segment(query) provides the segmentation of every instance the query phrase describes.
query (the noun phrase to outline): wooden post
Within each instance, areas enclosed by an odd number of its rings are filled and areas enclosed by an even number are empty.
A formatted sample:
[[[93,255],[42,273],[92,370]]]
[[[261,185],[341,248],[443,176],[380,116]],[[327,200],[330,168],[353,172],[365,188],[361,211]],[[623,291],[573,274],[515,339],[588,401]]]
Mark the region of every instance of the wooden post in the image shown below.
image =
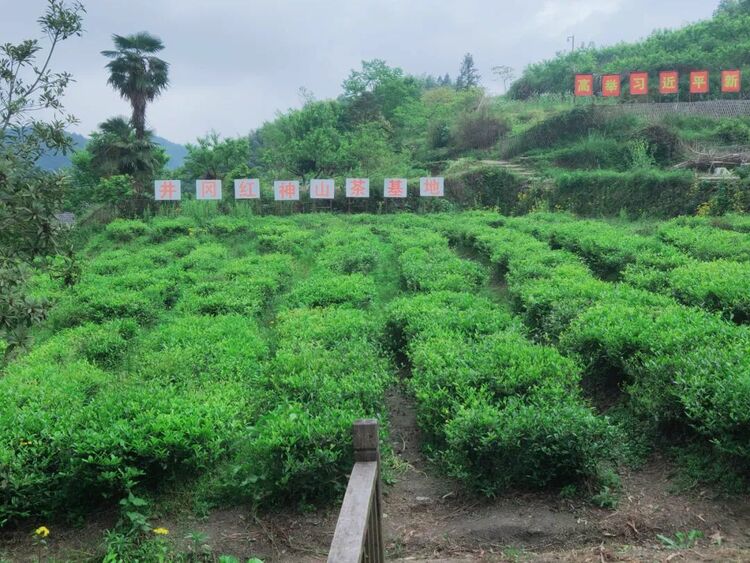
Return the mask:
[[[368,534],[372,536],[367,543],[375,549],[370,555],[371,561],[379,563],[385,561],[385,554],[382,524],[382,490],[380,476],[379,428],[377,419],[362,419],[355,421],[353,427],[354,462],[378,462],[378,472],[376,480],[375,490]]]
[[[354,422],[353,429],[353,436],[354,458],[355,462],[364,462],[375,461],[379,462],[379,446],[378,423],[376,419],[361,419]]]
[[[356,420],[353,426],[354,464],[345,495],[328,557],[328,563],[385,563],[385,554],[382,521],[382,501],[380,480],[378,423],[376,419]]]

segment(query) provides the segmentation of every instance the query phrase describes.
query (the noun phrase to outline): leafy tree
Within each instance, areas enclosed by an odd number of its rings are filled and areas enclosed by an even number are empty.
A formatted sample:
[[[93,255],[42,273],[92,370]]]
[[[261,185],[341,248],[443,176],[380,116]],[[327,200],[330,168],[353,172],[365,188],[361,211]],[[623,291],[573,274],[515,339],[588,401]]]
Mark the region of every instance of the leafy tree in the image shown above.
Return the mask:
[[[455,86],[457,90],[466,90],[479,85],[480,76],[476,68],[473,57],[470,53],[466,53],[461,64],[458,77]]]
[[[347,123],[352,126],[370,121],[378,120],[381,116],[387,120],[391,119],[399,106],[411,99],[420,97],[421,89],[419,83],[414,77],[405,75],[402,69],[388,66],[383,60],[375,59],[370,61],[362,61],[362,70],[352,70],[349,76],[342,85],[344,90],[343,98],[346,110],[344,117]]]
[[[723,14],[734,15],[742,13],[750,13],[750,0],[721,0],[714,14],[717,15]]]
[[[147,103],[152,101],[164,91],[168,85],[168,63],[154,55],[165,47],[160,39],[145,32],[141,32],[130,36],[113,35],[116,50],[101,51],[103,55],[111,60],[107,65],[110,75],[108,82],[125,99],[129,101],[132,107],[132,123],[138,139],[144,139],[146,132],[145,118]]]
[[[238,166],[245,165],[244,170],[249,170],[250,166],[251,152],[250,139],[246,137],[235,139],[223,139],[214,132],[206,136],[198,139],[196,144],[187,144],[186,147],[188,152],[181,170],[180,176],[187,180],[204,179],[224,179]]]
[[[49,65],[59,43],[82,33],[83,6],[77,2],[69,5],[63,0],[49,0],[46,10],[38,22],[48,41],[46,49],[39,40],[31,39],[15,44],[6,43],[0,46],[0,342],[8,354],[26,342],[29,327],[44,316],[47,304],[25,294],[25,283],[34,259],[67,253],[63,278],[70,281],[74,278],[64,273],[73,269],[72,253],[54,216],[62,207],[66,186],[65,177],[43,172],[35,168],[35,162],[42,153],[50,149],[64,152],[71,148],[71,139],[65,134],[65,127],[76,120],[64,112],[61,98],[72,77],[67,72],[55,73]],[[37,110],[45,110],[50,120],[44,121],[36,117]]]
[[[263,164],[269,172],[303,177],[312,174],[330,174],[339,169],[341,156],[339,152],[345,136],[341,126],[343,109],[342,104],[332,101],[309,102],[302,108],[277,117],[273,123],[268,123],[259,131],[263,146]]]

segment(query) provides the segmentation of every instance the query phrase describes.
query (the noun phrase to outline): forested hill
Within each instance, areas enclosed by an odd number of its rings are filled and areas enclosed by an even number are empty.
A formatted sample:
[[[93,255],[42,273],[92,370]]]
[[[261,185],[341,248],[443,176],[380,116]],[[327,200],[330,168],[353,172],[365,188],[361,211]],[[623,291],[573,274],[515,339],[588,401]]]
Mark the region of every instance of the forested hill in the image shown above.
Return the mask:
[[[601,48],[588,48],[566,53],[560,53],[553,59],[530,65],[510,89],[510,96],[517,99],[525,99],[538,94],[572,92],[574,74],[579,72],[608,73],[627,73],[631,71],[644,71],[675,70],[680,71],[680,96],[687,96],[688,71],[693,70],[711,70],[711,91],[717,93],[719,89],[719,70],[742,68],[743,93],[750,87],[750,0],[722,0],[712,19],[694,23],[678,29],[657,31],[643,41],[632,43],[623,43]],[[657,86],[656,80],[651,80],[651,88],[655,93]]]

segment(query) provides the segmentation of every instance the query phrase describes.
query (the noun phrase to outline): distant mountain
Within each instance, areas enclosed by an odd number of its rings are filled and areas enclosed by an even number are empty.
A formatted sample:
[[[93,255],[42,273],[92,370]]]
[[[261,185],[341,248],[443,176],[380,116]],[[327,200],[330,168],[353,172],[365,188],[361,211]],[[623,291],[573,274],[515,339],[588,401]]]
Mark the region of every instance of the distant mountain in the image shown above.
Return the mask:
[[[187,150],[184,145],[174,143],[164,138],[155,135],[154,139],[156,143],[163,147],[170,159],[167,165],[168,169],[174,169],[182,165],[187,154]]]
[[[182,165],[187,154],[187,150],[184,145],[178,144],[155,135],[154,139],[156,143],[164,148],[170,159],[167,165],[168,169],[174,169]],[[57,170],[71,166],[71,162],[70,158],[71,154],[63,155],[49,151],[38,160],[38,166],[44,170]],[[74,150],[79,150],[85,147],[89,139],[77,133],[70,133],[73,143]]]

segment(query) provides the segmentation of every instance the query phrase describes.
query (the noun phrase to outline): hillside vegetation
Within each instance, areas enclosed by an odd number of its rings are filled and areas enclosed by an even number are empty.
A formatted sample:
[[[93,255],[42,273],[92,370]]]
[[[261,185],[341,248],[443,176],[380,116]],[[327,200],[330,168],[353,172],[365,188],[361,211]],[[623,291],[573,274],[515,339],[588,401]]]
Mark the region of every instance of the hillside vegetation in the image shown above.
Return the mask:
[[[647,71],[653,73],[662,70],[675,70],[680,72],[680,97],[688,99],[688,71],[706,69],[711,71],[711,92],[719,96],[719,71],[723,69],[743,69],[742,86],[745,92],[750,85],[750,38],[750,2],[744,0],[740,2],[723,1],[712,19],[702,21],[674,30],[658,30],[642,41],[633,43],[621,43],[599,48],[583,48],[572,52],[560,53],[552,59],[530,65],[510,88],[509,95],[515,99],[524,99],[543,94],[554,94],[572,93],[574,73],[588,72],[600,74],[611,73],[628,73],[632,71]],[[658,96],[658,86],[655,80],[650,80],[651,96]],[[675,96],[665,96],[666,100]]]

